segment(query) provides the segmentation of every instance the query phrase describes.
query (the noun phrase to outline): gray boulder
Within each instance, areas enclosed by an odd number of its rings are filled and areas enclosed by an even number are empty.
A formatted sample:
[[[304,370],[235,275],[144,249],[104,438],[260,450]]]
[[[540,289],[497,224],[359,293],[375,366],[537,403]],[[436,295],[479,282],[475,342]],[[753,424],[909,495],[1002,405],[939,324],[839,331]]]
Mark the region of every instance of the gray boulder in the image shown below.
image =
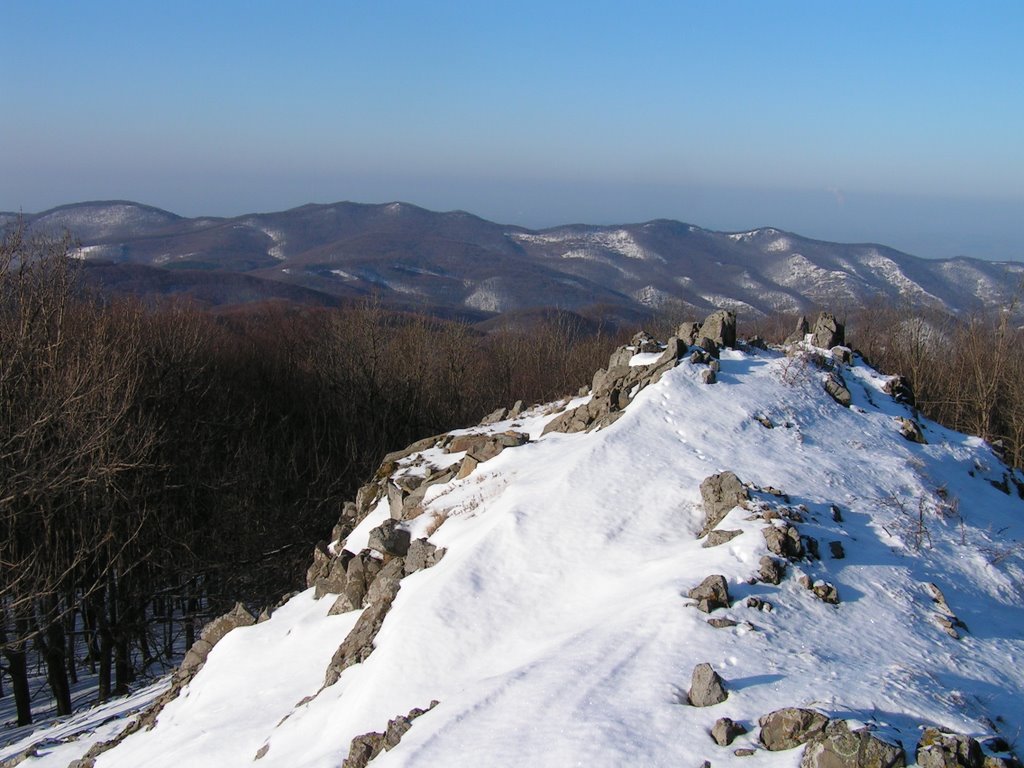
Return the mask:
[[[835,372],[830,372],[826,378],[824,384],[824,389],[836,402],[845,407],[849,407],[852,403],[852,395],[841,376]]]
[[[727,717],[723,717],[718,719],[711,730],[712,739],[720,746],[729,746],[737,736],[747,733],[747,729],[742,724],[738,723]]]
[[[727,582],[724,576],[716,574],[707,577],[696,587],[689,590],[688,597],[697,601],[697,608],[707,614],[719,608],[728,608],[731,602]]]
[[[728,696],[722,679],[708,663],[702,663],[696,666],[692,674],[691,684],[688,699],[691,705],[697,707],[713,706],[726,700]]]
[[[801,759],[800,768],[905,768],[906,758],[902,745],[892,744],[880,738],[867,727],[850,730],[847,721],[831,721],[823,731],[808,742]]]
[[[834,347],[845,345],[845,329],[843,324],[839,323],[831,313],[821,312],[814,323],[812,343],[817,347],[830,350]]]
[[[702,370],[700,373],[701,379],[704,384],[710,385],[716,383],[717,378],[716,370],[710,367]]]
[[[760,742],[768,751],[779,751],[791,749],[805,743],[815,736],[823,732],[829,720],[826,716],[812,710],[802,708],[788,707],[771,712],[761,717],[758,722],[760,726]]]
[[[701,536],[705,535],[709,532],[735,507],[749,500],[749,493],[737,476],[731,471],[711,475],[702,482],[700,488],[705,516],[705,523]]]
[[[720,351],[718,343],[714,339],[702,334],[695,343],[700,348],[713,358],[718,359],[720,356]]]
[[[410,544],[410,535],[408,531],[398,527],[398,521],[391,519],[387,519],[379,526],[370,531],[368,541],[368,547],[384,555],[403,557],[408,551]]]
[[[727,310],[719,310],[706,317],[700,328],[700,334],[713,340],[718,346],[732,348],[736,347],[736,314]]]
[[[912,386],[909,379],[902,375],[898,375],[886,381],[883,390],[893,398],[898,403],[905,404],[913,407],[916,401]]]

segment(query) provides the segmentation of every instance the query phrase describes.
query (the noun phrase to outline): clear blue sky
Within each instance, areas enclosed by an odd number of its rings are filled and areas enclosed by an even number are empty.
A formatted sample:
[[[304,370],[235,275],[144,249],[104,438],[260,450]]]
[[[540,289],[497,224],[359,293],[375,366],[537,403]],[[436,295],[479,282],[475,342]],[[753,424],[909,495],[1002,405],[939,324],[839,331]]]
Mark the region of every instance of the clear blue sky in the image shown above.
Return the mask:
[[[1023,259],[1024,243],[1018,225],[1024,217],[1024,2],[620,2],[345,2],[73,2],[0,0],[0,104],[0,210],[32,211],[88,199],[133,199],[187,215],[229,215],[347,199],[364,202],[407,201],[435,209],[461,208],[495,220],[535,227],[575,221],[610,223],[669,217],[720,230],[771,225],[826,239],[879,241],[925,256],[969,255]]]

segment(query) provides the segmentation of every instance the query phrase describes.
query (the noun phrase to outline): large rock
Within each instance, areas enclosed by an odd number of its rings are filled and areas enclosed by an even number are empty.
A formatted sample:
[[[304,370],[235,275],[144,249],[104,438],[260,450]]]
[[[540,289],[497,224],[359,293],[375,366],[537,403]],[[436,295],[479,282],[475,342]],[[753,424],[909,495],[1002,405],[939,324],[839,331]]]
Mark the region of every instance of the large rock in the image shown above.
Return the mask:
[[[823,732],[829,720],[826,716],[815,711],[803,708],[788,707],[776,710],[761,717],[758,722],[760,726],[760,742],[768,751],[779,751],[791,749],[805,743],[815,736]]]
[[[709,613],[718,608],[728,608],[731,602],[727,582],[724,576],[716,574],[707,577],[696,587],[689,590],[688,594],[690,598],[698,601],[697,606],[702,612]]]
[[[728,696],[722,679],[709,664],[703,663],[696,666],[692,674],[691,684],[688,696],[689,703],[696,707],[708,707],[725,701]]]
[[[705,540],[702,544],[702,548],[710,548],[722,545],[743,534],[743,530],[720,530],[716,529],[709,532]]]
[[[735,507],[742,504],[749,499],[749,493],[737,476],[731,471],[711,475],[702,482],[700,488],[705,515],[705,522],[701,535],[706,535]]]
[[[984,754],[978,741],[968,736],[928,726],[922,733],[916,749],[916,760],[919,768],[983,768]]]
[[[831,721],[823,731],[808,742],[801,759],[800,768],[905,768],[906,760],[902,745],[889,743],[876,735],[867,726],[851,731],[846,721]]]
[[[726,310],[719,310],[706,317],[700,328],[700,334],[713,340],[720,347],[734,348],[736,344],[736,316],[733,312]]]
[[[410,533],[398,526],[398,522],[393,519],[387,519],[379,526],[369,531],[368,547],[384,555],[397,556],[404,556],[407,552],[410,545]]]
[[[839,323],[831,313],[821,312],[814,323],[812,343],[817,347],[830,350],[834,347],[845,345],[845,329],[843,324]]]

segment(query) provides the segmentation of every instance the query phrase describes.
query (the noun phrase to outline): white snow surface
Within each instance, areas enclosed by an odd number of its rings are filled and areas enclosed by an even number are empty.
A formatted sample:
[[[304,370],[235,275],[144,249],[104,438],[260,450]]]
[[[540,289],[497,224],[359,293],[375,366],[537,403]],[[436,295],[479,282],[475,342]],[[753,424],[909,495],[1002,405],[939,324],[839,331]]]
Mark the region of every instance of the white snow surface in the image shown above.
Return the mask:
[[[860,362],[844,371],[854,406],[841,408],[822,389],[823,372],[798,357],[724,350],[717,384],[701,384],[699,366],[685,362],[639,393],[618,421],[598,433],[540,435],[548,418],[540,409],[476,431],[519,429],[534,439],[481,465],[465,479],[431,489],[421,520],[447,518],[430,539],[448,552],[437,566],[406,577],[367,660],[346,670],[337,683],[318,693],[328,661],[358,615],[326,616],[333,598],[314,601],[310,590],[297,595],[263,624],[231,632],[183,694],[162,712],[153,731],[140,731],[97,759],[98,768],[249,766],[262,746],[261,768],[335,768],[345,758],[354,735],[385,730],[389,719],[437,699],[440,705],[415,721],[398,746],[372,760],[373,768],[457,766],[694,766],[702,763],[796,768],[801,749],[736,757],[733,749],[757,746],[757,718],[782,706],[805,706],[877,726],[904,744],[911,764],[920,726],[938,724],[981,737],[998,730],[1011,739],[1024,728],[1024,502],[993,487],[1005,469],[983,442],[923,421],[927,446],[908,442],[898,433],[898,419],[911,414],[882,391],[885,379]],[[749,582],[767,548],[760,530],[770,524],[737,507],[717,527],[744,532],[724,546],[701,548],[700,484],[708,475],[726,470],[759,487],[773,486],[790,495],[788,506],[805,505],[800,532],[820,540],[823,560],[793,563],[780,586]],[[738,620],[737,628],[713,629],[685,593],[712,573],[728,579],[733,605],[713,614]],[[691,671],[707,661],[723,676],[730,697],[720,705],[698,709],[685,704]],[[926,582],[935,582],[969,630],[957,641],[937,628]],[[723,715],[749,729],[726,749],[713,744],[708,729]],[[835,584],[842,602],[827,606],[796,582],[800,573]],[[44,749],[24,766],[67,765],[67,744],[57,761]],[[745,607],[748,596],[771,601],[771,613]],[[346,543],[358,547],[371,523],[366,520]],[[829,558],[829,541],[842,541],[845,559]],[[766,493],[753,494],[762,504],[783,504]],[[840,507],[844,521],[834,523],[829,505]]]

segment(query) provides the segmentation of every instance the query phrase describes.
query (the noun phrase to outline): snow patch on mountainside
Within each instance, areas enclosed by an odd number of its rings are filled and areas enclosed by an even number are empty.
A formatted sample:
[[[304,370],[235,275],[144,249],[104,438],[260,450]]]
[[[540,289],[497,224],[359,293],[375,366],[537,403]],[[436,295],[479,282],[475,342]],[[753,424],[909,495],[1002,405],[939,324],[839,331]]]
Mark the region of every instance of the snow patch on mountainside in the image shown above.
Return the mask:
[[[648,285],[636,291],[631,295],[641,304],[648,307],[655,308],[662,307],[676,300],[674,296],[667,292],[650,285]]]
[[[926,298],[937,303],[942,303],[939,299],[904,274],[897,263],[890,258],[883,255],[875,249],[870,249],[861,260],[874,274],[879,276],[886,282],[897,289],[900,295],[907,295],[919,298]]]

